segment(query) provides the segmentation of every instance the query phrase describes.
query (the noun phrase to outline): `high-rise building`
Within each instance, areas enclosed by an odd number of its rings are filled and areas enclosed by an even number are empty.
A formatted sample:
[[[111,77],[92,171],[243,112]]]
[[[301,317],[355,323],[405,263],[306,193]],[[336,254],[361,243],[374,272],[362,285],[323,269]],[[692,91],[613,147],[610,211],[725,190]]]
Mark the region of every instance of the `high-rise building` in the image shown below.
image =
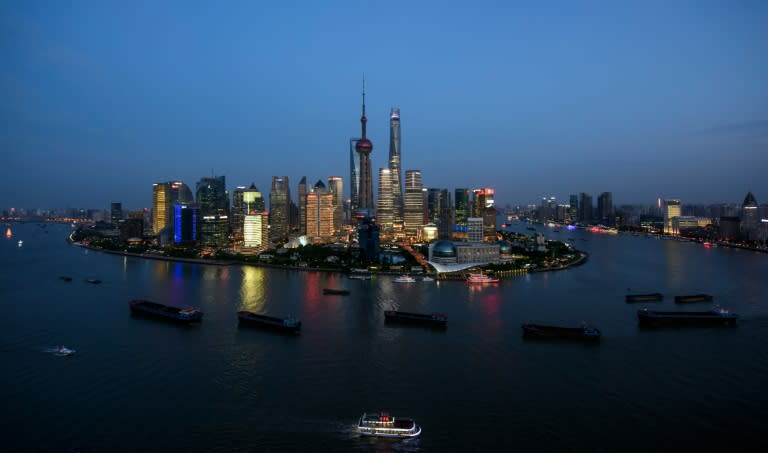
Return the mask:
[[[344,212],[343,179],[339,176],[328,176],[328,190],[333,196],[333,227],[335,234],[341,231],[343,227]]]
[[[259,214],[266,210],[263,196],[253,182],[250,187],[238,186],[233,193],[232,226],[233,240],[235,244],[239,246],[243,245],[245,220],[246,216],[251,215]]]
[[[334,194],[328,191],[324,183],[319,179],[314,186],[306,196],[306,233],[309,241],[313,243],[324,243],[329,242],[333,239],[334,233],[333,222],[334,208],[333,204]]]
[[[413,237],[418,236],[424,224],[424,197],[422,181],[422,176],[420,170],[406,170],[405,175],[404,219],[404,229],[406,234]]]
[[[585,193],[580,193],[579,220],[581,223],[586,225],[591,223],[593,220],[593,211],[592,196]]]
[[[154,183],[153,186],[152,223],[152,230],[153,234],[158,235],[165,228],[173,229],[174,205],[179,203],[186,204],[193,202],[191,191],[183,182],[177,181]]]
[[[358,138],[349,138],[350,154],[350,196],[349,201],[350,205],[350,209],[353,213],[359,206],[359,189],[360,179],[359,181],[360,170],[359,159],[360,155],[355,151],[357,142],[361,139]]]
[[[273,175],[270,193],[269,214],[270,240],[281,239],[287,239],[290,232],[290,218],[291,200],[288,176],[279,177]]]
[[[458,231],[465,231],[467,224],[467,218],[470,217],[470,202],[469,189],[465,188],[457,188],[455,191],[455,216],[454,214],[455,228]]]
[[[110,221],[116,228],[122,219],[123,220],[122,204],[119,202],[112,202],[110,210]]]
[[[193,245],[198,239],[198,233],[197,229],[199,221],[199,209],[194,205],[177,203],[174,207],[174,243],[178,245]]]
[[[761,221],[758,210],[759,210],[759,205],[751,191],[746,195],[742,205],[741,221],[740,224],[741,234],[743,238],[754,241],[760,239],[760,227]]]
[[[681,216],[681,201],[678,199],[666,199],[664,202],[664,234],[673,234],[674,229],[672,223],[674,218]]]
[[[215,177],[204,177],[200,179],[196,186],[196,200],[202,216],[211,215],[219,215],[228,216],[229,212],[229,196],[226,190],[225,175]]]
[[[441,189],[441,199],[438,223],[438,237],[441,239],[451,239],[454,226],[452,201],[450,192],[446,189]]]
[[[602,192],[598,198],[598,204],[597,208],[599,220],[601,224],[608,226],[614,226],[614,220],[612,198],[612,192]]]
[[[245,254],[254,254],[259,253],[267,249],[269,245],[269,237],[268,214],[263,211],[255,211],[245,216],[244,223],[244,234],[243,247],[240,251]]]
[[[568,212],[570,219],[570,221],[574,223],[578,221],[578,215],[579,211],[578,204],[578,195],[574,194],[571,194],[569,200],[569,205]]]
[[[403,206],[402,178],[401,175],[401,140],[400,117],[400,108],[392,108],[390,114],[390,132],[389,155],[389,168],[391,172],[393,208],[394,218],[402,218]]]
[[[482,242],[484,233],[484,219],[481,217],[471,217],[467,219],[467,238],[468,242]]]
[[[392,190],[392,172],[390,168],[379,168],[378,192],[378,196],[376,212],[376,222],[384,232],[393,230],[394,214],[394,194]]]
[[[370,154],[373,148],[372,142],[367,138],[366,129],[367,119],[365,113],[365,85],[363,80],[362,105],[361,128],[361,138],[356,144],[356,150],[359,155],[360,169],[359,204],[358,208],[362,208],[374,210],[372,187],[372,178],[370,160]]]
[[[306,234],[306,203],[307,189],[306,176],[303,176],[298,185],[298,199],[299,221],[299,234]]]
[[[229,245],[229,217],[225,214],[216,214],[202,215],[201,212],[200,233],[200,246],[217,249],[224,248]]]

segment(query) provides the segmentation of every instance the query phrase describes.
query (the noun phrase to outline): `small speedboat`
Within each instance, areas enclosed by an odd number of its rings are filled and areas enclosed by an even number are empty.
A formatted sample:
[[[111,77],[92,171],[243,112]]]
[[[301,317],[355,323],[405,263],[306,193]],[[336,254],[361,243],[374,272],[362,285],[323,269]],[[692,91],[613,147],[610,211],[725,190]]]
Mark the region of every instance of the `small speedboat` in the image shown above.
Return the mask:
[[[58,356],[68,356],[74,354],[76,351],[73,349],[68,348],[62,345],[56,348],[54,353]]]

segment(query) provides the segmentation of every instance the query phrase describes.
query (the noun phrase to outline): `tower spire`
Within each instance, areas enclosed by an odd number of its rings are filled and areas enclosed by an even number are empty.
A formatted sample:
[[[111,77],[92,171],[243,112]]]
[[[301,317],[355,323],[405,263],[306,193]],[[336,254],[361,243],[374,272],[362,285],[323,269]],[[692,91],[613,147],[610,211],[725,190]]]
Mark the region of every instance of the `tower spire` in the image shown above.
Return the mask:
[[[361,118],[362,130],[362,140],[366,140],[366,126],[367,120],[365,112],[365,78],[363,73],[362,86],[362,114]]]

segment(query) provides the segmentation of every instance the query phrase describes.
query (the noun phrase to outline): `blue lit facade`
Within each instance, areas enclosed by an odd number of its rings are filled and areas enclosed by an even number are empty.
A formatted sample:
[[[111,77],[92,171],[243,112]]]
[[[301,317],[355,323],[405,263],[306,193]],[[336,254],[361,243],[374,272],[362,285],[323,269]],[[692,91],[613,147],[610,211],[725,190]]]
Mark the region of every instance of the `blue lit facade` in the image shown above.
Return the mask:
[[[199,215],[199,208],[195,206],[176,204],[174,207],[174,244],[181,245],[190,245],[195,243],[198,239],[197,227]]]

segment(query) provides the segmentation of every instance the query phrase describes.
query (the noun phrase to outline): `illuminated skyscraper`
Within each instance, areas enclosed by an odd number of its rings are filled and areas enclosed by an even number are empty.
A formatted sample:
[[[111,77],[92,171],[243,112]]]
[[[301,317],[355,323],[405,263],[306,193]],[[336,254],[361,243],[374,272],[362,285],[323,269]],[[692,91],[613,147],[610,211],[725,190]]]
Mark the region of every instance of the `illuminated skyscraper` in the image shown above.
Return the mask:
[[[457,188],[455,191],[455,231],[466,231],[467,223],[467,218],[470,217],[470,206],[469,189],[465,188]]]
[[[298,189],[299,229],[299,234],[306,234],[306,201],[307,189],[306,176],[303,176],[298,185]]]
[[[216,177],[202,177],[196,186],[196,200],[200,209],[201,215],[223,215],[227,216],[229,213],[229,197],[226,189],[225,176],[220,176]]]
[[[290,231],[290,213],[291,201],[289,183],[289,179],[287,176],[281,177],[273,176],[270,194],[269,219],[270,231],[270,240],[287,238]]]
[[[306,228],[308,240],[313,243],[323,243],[330,242],[333,238],[334,233],[333,222],[334,207],[333,202],[334,195],[326,189],[325,184],[320,179],[306,196]]]
[[[240,252],[246,254],[254,254],[259,253],[267,249],[269,245],[269,237],[268,216],[266,211],[262,211],[254,212],[245,216],[244,223],[244,234],[243,247]]]
[[[401,175],[401,140],[400,117],[400,108],[392,108],[390,115],[390,132],[389,155],[389,168],[391,172],[391,185],[393,205],[393,212],[394,218],[402,218],[403,206],[402,178]]]
[[[366,130],[367,119],[365,113],[365,87],[363,81],[362,104],[361,129],[361,138],[356,144],[356,150],[359,155],[360,168],[359,204],[358,208],[365,208],[370,210],[374,209],[372,189],[372,178],[370,160],[370,154],[373,148],[372,142],[367,139]]]
[[[339,176],[328,176],[328,190],[333,196],[333,226],[334,232],[340,232],[343,226],[344,212],[343,183],[343,179]]]
[[[673,229],[672,222],[675,217],[681,216],[681,201],[678,199],[668,199],[664,201],[664,233],[669,234],[673,234]]]
[[[171,181],[153,184],[152,226],[152,232],[157,235],[166,227],[173,228],[174,204],[188,204],[193,202],[190,189],[183,183],[179,181]]]
[[[174,243],[178,245],[193,245],[198,239],[198,233],[197,228],[199,221],[199,210],[195,205],[187,204],[176,204],[174,207]]]
[[[260,214],[265,210],[265,205],[263,196],[253,182],[249,188],[242,186],[236,188],[233,195],[232,224],[233,239],[236,245],[243,245],[245,220],[246,216]]]
[[[424,195],[421,174],[420,170],[406,170],[405,175],[404,219],[404,228],[407,235],[414,236],[418,236],[424,223]]]
[[[393,228],[394,213],[393,209],[394,195],[392,189],[392,172],[390,168],[379,168],[378,192],[378,196],[376,214],[376,222],[385,233]]]

